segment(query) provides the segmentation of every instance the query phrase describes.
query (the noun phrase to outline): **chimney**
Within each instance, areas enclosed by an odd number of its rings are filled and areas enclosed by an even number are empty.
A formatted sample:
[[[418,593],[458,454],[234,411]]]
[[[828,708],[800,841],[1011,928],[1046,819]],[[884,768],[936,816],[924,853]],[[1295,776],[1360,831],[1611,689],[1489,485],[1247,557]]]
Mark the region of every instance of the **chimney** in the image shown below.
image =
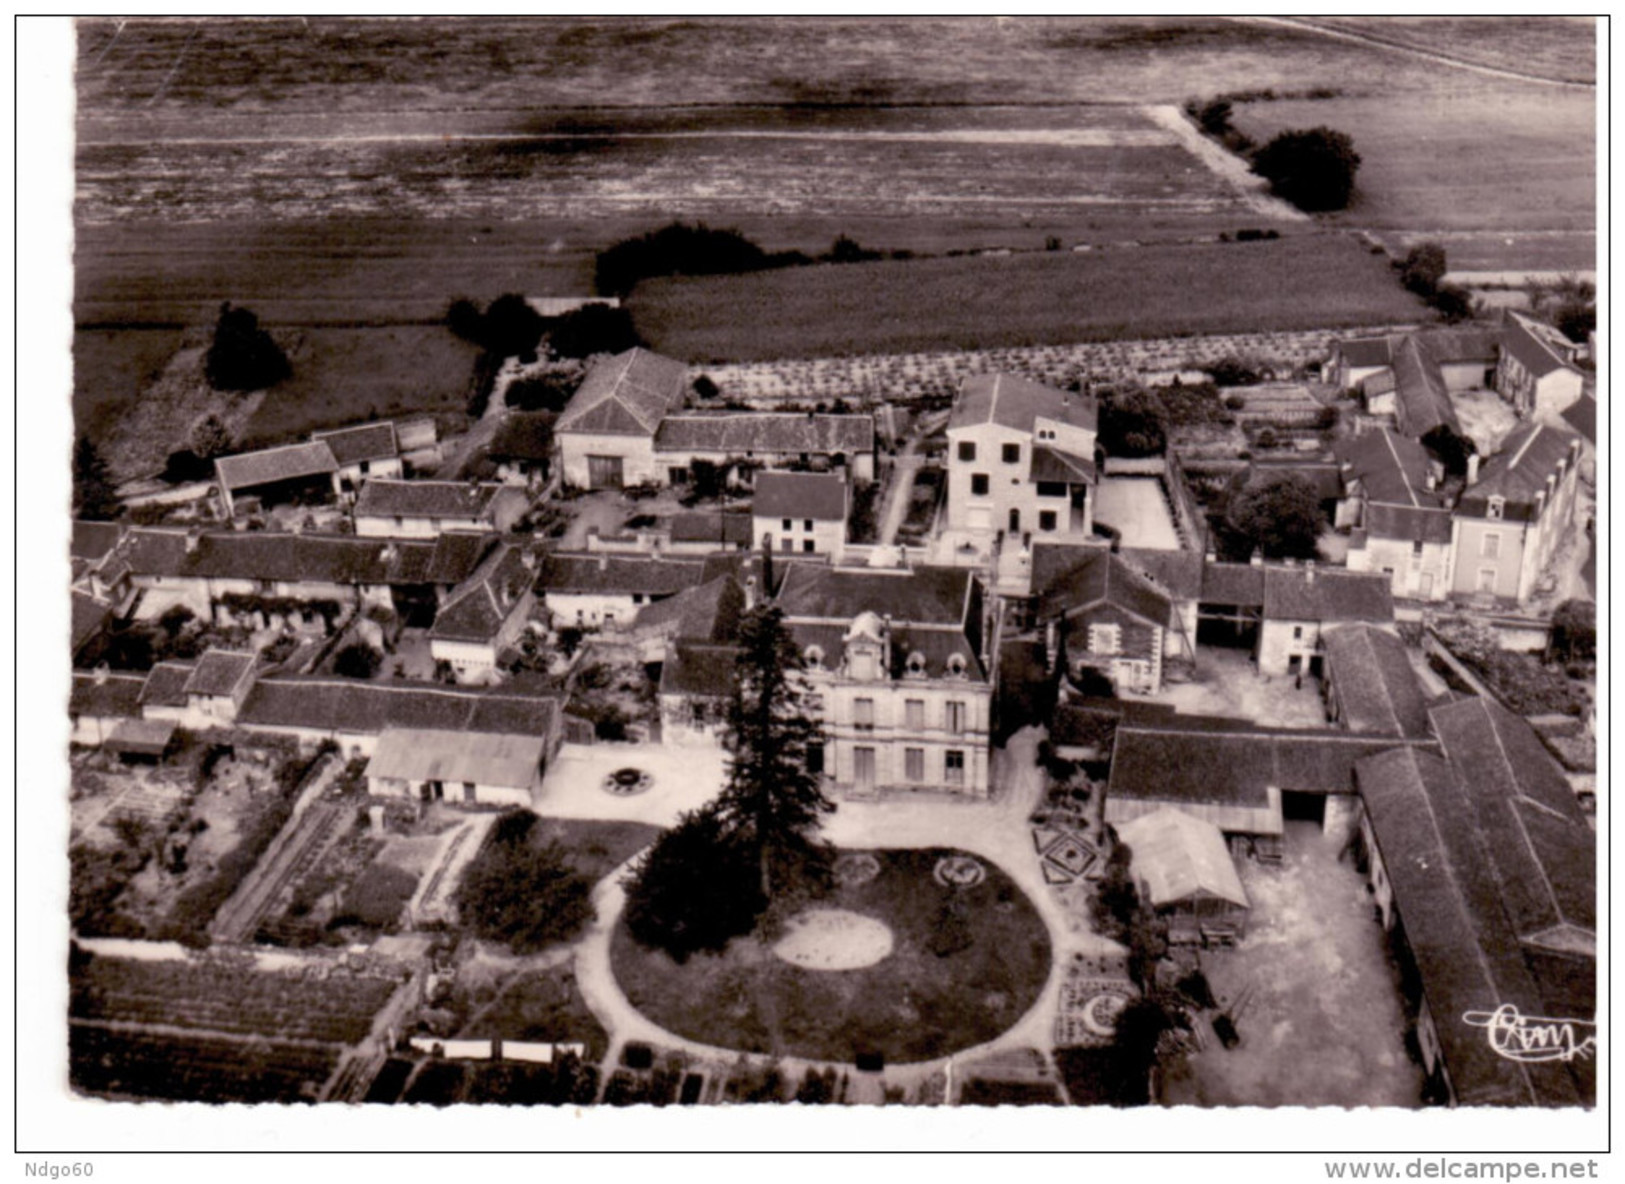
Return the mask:
[[[1476,452],[1467,457],[1466,484],[1470,486],[1477,483],[1479,474],[1480,458]]]
[[[1430,467],[1427,473],[1425,485],[1427,491],[1434,491],[1437,486],[1437,479],[1435,474]]]
[[[1255,547],[1250,557],[1249,561],[1250,565],[1259,567],[1263,566],[1263,556],[1260,548]]]
[[[102,662],[95,668],[93,677],[95,685],[100,686],[105,684],[109,676],[110,670],[108,663]]]
[[[379,553],[379,561],[386,566],[394,565],[399,556],[399,551],[394,541],[388,541]]]
[[[196,553],[203,533],[202,527],[195,526],[188,529],[185,536],[185,552],[190,555]]]
[[[526,570],[532,571],[536,570],[538,563],[538,557],[537,552],[532,548],[523,546],[520,550],[521,562]]]
[[[743,584],[745,607],[747,611],[755,609],[757,597],[757,577],[753,575],[747,575]]]
[[[1313,585],[1315,581],[1316,569],[1316,565],[1314,560],[1305,560],[1304,565],[1306,580],[1306,584]]]
[[[608,563],[608,553],[599,552],[599,569],[601,573],[607,571]]]

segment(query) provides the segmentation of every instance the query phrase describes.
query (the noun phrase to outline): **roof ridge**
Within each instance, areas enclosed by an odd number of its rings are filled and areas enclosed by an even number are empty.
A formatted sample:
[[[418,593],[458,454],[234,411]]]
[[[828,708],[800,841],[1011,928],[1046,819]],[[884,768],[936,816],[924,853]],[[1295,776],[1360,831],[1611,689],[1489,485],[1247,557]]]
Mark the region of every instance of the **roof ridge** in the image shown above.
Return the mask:
[[[1543,423],[1537,422],[1532,425],[1533,429],[1529,434],[1507,465],[1508,470],[1516,468],[1534,441],[1545,427]]]
[[[1420,507],[1420,502],[1412,485],[1407,471],[1394,445],[1390,431],[1385,427],[1380,429],[1383,439],[1400,475],[1413,506]]]

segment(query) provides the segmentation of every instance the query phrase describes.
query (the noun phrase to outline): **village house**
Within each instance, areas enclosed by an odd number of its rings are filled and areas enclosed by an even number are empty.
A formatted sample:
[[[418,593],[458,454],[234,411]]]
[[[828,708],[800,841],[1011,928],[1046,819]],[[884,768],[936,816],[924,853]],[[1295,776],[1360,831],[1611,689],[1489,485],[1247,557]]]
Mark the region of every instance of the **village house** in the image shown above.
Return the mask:
[[[1223,835],[1217,826],[1179,810],[1162,808],[1130,820],[1117,828],[1118,839],[1132,850],[1131,871],[1141,891],[1141,896],[1167,924],[1167,940],[1177,944],[1233,944],[1244,936],[1250,904]]]
[[[409,477],[416,473],[435,471],[443,463],[443,454],[438,439],[438,428],[433,416],[425,415],[395,421],[394,428],[403,466],[403,476]]]
[[[98,747],[110,738],[117,727],[124,721],[141,717],[140,697],[146,676],[139,674],[115,673],[99,666],[95,671],[73,672],[69,700],[70,744]]]
[[[632,623],[643,607],[705,583],[737,565],[725,555],[708,558],[700,556],[671,557],[627,554],[554,552],[543,559],[536,585],[554,628],[570,627],[615,629]]]
[[[311,437],[312,443],[324,443],[331,451],[337,466],[333,478],[336,493],[351,494],[372,477],[397,478],[403,475],[404,468],[394,423],[385,421],[314,433]]]
[[[1096,483],[1097,405],[1092,398],[1052,389],[1005,373],[967,378],[956,397],[948,424],[948,529],[1018,541],[1086,541],[1093,538],[1093,489]]]
[[[752,604],[754,589],[748,596],[743,583],[730,573],[650,606],[640,613],[636,631],[641,640],[660,647],[661,672],[658,689],[663,742],[670,744],[719,744],[738,654],[737,639],[741,617]]]
[[[524,490],[499,483],[388,480],[374,479],[363,485],[353,509],[356,535],[366,538],[381,537],[431,539],[446,532],[509,532],[530,506]]]
[[[1445,599],[1450,591],[1452,562],[1452,518],[1437,485],[1434,463],[1419,443],[1383,427],[1356,437],[1339,441],[1335,449],[1344,482],[1344,500],[1339,506],[1336,525],[1353,527],[1346,563],[1351,571],[1380,572],[1390,577],[1393,597],[1435,601]]]
[[[457,587],[441,607],[428,634],[432,659],[449,664],[460,683],[493,678],[505,653],[516,644],[536,604],[533,588],[538,568],[538,553],[526,545],[499,544],[467,580]]]
[[[275,621],[294,626],[327,627],[337,618],[375,605],[397,613],[410,624],[427,624],[433,617],[437,600],[469,576],[495,541],[488,536],[449,535],[432,542],[356,538],[350,536],[137,527],[130,530],[113,553],[104,558],[97,572],[115,565],[139,598],[129,611],[139,620],[154,620],[176,605],[184,605],[201,617],[223,623],[246,619],[260,628]]]
[[[1336,343],[1323,371],[1329,383],[1360,393],[1367,418],[1392,424],[1403,434],[1415,439],[1443,423],[1459,433],[1460,424],[1451,400],[1452,393],[1494,388],[1503,332],[1499,329],[1461,328],[1434,328],[1404,334],[1348,339]]]
[[[335,493],[339,465],[330,446],[321,440],[220,457],[215,460],[216,479],[224,518],[231,519],[246,508],[238,500],[251,496],[260,507],[282,504],[306,505],[331,502]]]
[[[1496,373],[1496,389],[1520,416],[1552,420],[1580,398],[1586,383],[1584,373],[1577,364],[1582,347],[1551,326],[1509,309],[1502,335],[1502,347]]]
[[[1595,1103],[1595,1060],[1588,1056],[1515,1062],[1498,1054],[1485,1029],[1496,1010],[1509,1005],[1524,1017],[1572,1022],[1577,1043],[1595,1031],[1595,845],[1568,783],[1527,723],[1486,699],[1466,698],[1430,712],[1440,752],[1412,748],[1371,755],[1356,764],[1356,778],[1362,801],[1359,851],[1382,923],[1390,931],[1416,1017],[1417,1044],[1436,1097],[1460,1105],[1571,1105]]]
[[[114,605],[76,589],[70,593],[71,605],[71,655],[75,661],[98,640],[103,636],[115,615]]]
[[[1468,481],[1453,510],[1451,546],[1455,564],[1451,592],[1523,602],[1533,594],[1540,576],[1564,541],[1572,535],[1582,444],[1581,438],[1565,428],[1532,421],[1511,432],[1498,452],[1480,467],[1477,456],[1469,458]]]
[[[582,489],[618,489],[626,486],[663,483],[665,476],[655,454],[654,440],[663,419],[681,408],[688,386],[686,365],[638,347],[595,363],[553,427],[564,485]]]
[[[509,484],[537,487],[547,482],[554,447],[553,428],[555,416],[547,412],[517,412],[507,416],[499,423],[487,449],[486,458],[495,466],[497,480]]]
[[[1087,668],[1108,677],[1118,692],[1158,693],[1162,688],[1164,658],[1170,648],[1167,635],[1174,619],[1172,598],[1126,560],[1104,548],[1043,548],[1046,573],[1063,556],[1073,559],[1068,567],[1047,576],[1038,593],[1037,617],[1044,629],[1046,664],[1051,671],[1063,671],[1066,680],[1078,679]],[[1035,553],[1034,568],[1040,567]]]
[[[820,759],[824,776],[844,795],[863,797],[885,790],[943,790],[956,795],[984,798],[988,793],[992,687],[986,649],[989,626],[981,585],[965,568],[849,569],[791,562],[774,601],[805,660],[807,682],[817,698],[827,741]]]
[[[750,484],[749,476],[753,471],[791,468],[842,472],[853,482],[871,482],[875,475],[875,427],[873,417],[865,414],[760,413],[731,410],[667,415],[653,437],[656,460],[663,471],[661,483],[687,484],[697,462],[710,464],[719,471],[738,469],[743,484]]]
[[[768,472],[757,477],[752,508],[753,540],[762,546],[785,553],[818,554],[839,558],[845,548],[847,521],[850,511],[850,487],[843,474]]]

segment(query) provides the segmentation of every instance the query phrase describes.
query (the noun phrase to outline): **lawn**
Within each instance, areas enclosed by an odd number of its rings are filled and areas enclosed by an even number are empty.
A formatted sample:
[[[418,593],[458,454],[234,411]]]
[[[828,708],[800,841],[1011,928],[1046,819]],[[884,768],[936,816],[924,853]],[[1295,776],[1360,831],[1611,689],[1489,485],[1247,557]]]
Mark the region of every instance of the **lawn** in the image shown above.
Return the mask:
[[[76,427],[100,439],[107,423],[118,418],[161,373],[181,343],[182,333],[177,329],[80,330],[75,333],[72,348],[73,374],[73,414]]]
[[[522,1042],[579,1043],[586,1045],[588,1061],[598,1061],[605,1054],[609,1036],[583,1000],[571,963],[545,969],[520,972],[502,984],[496,995],[477,1011],[459,1035],[459,1039],[499,1039]]]
[[[1018,887],[994,866],[978,886],[946,889],[932,875],[939,859],[953,852],[934,850],[876,852],[880,873],[867,883],[838,886],[819,904],[879,918],[892,928],[894,943],[891,955],[866,968],[839,971],[807,969],[782,961],[757,937],[739,938],[720,954],[697,954],[680,966],[663,953],[640,946],[622,924],[612,936],[612,964],[621,986],[634,1006],[655,1023],[691,1039],[741,1051],[852,1063],[860,1052],[881,1052],[889,1063],[930,1060],[991,1040],[1018,1021],[1034,1003],[1049,974],[1052,953],[1044,924]],[[931,950],[946,899],[955,892],[964,900],[970,945],[943,957]]]
[[[619,821],[581,820],[541,817],[533,832],[534,841],[544,843],[556,839],[570,852],[571,861],[581,873],[596,882],[607,876],[627,860],[652,843],[660,833],[660,828],[643,823]]]
[[[887,353],[1383,324],[1414,320],[1424,314],[1419,302],[1400,288],[1386,262],[1344,234],[1307,234],[1245,244],[1166,245],[1096,252],[1038,252],[999,257],[963,257],[808,267],[742,276],[663,279],[640,285],[628,303],[641,334],[660,351],[699,363],[833,355]]]

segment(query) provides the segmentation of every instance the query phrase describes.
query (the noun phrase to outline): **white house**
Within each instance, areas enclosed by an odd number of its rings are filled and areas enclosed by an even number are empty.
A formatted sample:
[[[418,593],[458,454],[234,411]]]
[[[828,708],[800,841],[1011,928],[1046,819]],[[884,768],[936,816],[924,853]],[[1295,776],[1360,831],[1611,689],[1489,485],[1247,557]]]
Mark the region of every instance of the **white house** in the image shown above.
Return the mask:
[[[1468,484],[1458,499],[1452,515],[1453,592],[1521,601],[1530,598],[1539,577],[1565,539],[1572,536],[1583,439],[1567,428],[1532,421],[1511,432],[1498,452],[1480,467],[1476,456],[1469,460]]]
[[[757,477],[752,508],[752,537],[758,543],[778,552],[802,554],[821,554],[839,558],[845,546],[847,521],[850,510],[850,487],[842,474],[767,472]]]
[[[1553,419],[1581,397],[1585,383],[1584,374],[1576,364],[1581,348],[1551,326],[1509,310],[1507,314],[1496,378],[1497,391],[1520,415]]]
[[[1093,537],[1093,488],[1096,483],[1095,450],[1098,408],[1093,398],[1059,391],[1004,373],[967,378],[955,401],[948,425],[948,529],[1025,541],[1079,541]]]
[[[601,489],[663,482],[663,466],[657,463],[654,441],[663,418],[681,408],[687,387],[687,368],[682,362],[640,349],[633,349],[595,363],[555,424],[554,432],[564,484],[575,488]]]
[[[700,556],[664,557],[636,554],[555,552],[544,558],[536,585],[555,628],[569,627],[614,629],[631,623],[643,607],[702,584],[731,569],[725,559],[719,564]]]
[[[431,657],[449,663],[459,681],[477,681],[492,678],[501,655],[516,643],[536,603],[533,588],[538,566],[536,552],[523,547],[501,543],[470,578],[457,588],[439,610],[429,633]]]
[[[1344,499],[1338,508],[1337,524],[1353,526],[1346,563],[1351,571],[1380,572],[1391,577],[1393,597],[1437,602],[1448,596],[1451,576],[1451,516],[1438,487],[1432,462],[1421,444],[1384,427],[1338,442],[1335,448],[1344,485]]]
[[[426,801],[449,801],[467,804],[530,807],[533,793],[539,788],[548,756],[545,736],[391,727],[383,729],[367,767],[368,793],[380,796],[403,796]]]

